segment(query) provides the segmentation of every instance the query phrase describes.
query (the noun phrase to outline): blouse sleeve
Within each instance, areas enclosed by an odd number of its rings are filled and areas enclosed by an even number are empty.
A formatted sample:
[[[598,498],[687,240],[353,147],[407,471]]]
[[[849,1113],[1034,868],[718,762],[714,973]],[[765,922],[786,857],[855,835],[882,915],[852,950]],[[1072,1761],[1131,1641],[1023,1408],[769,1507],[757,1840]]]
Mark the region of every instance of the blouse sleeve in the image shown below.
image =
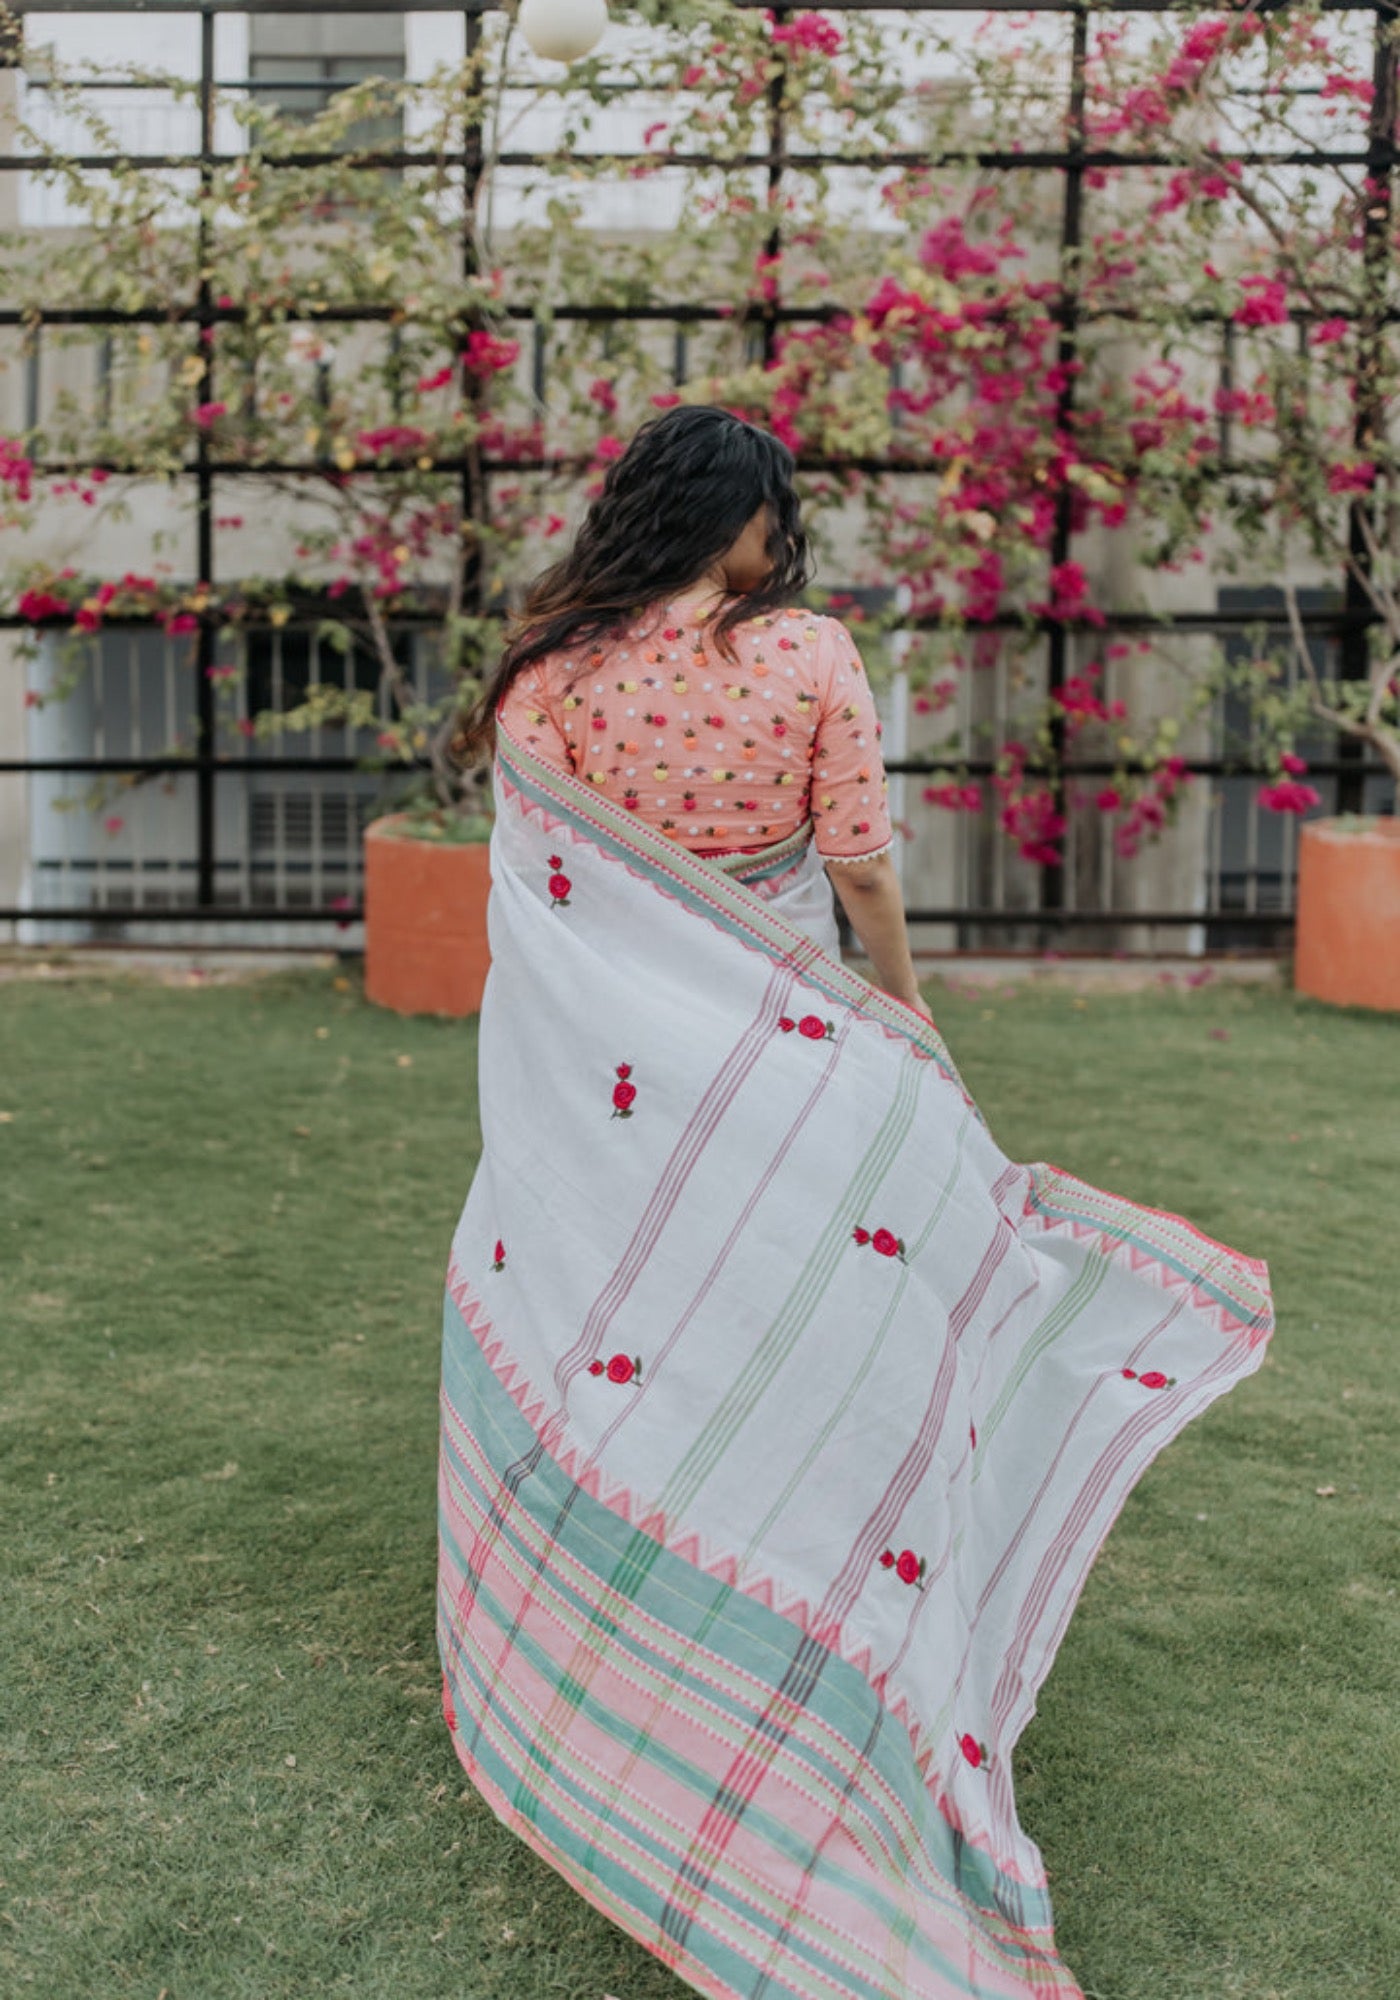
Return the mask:
[[[879,741],[882,730],[861,656],[848,630],[836,618],[823,617],[816,661],[819,692],[818,718],[812,752],[811,807],[817,850],[828,861],[866,860],[893,847],[893,829],[887,801],[887,782]]]
[[[573,776],[576,772],[576,761],[565,724],[559,695],[548,684],[540,662],[526,667],[514,678],[497,708],[497,719],[508,735],[525,746],[542,762],[554,769]]]

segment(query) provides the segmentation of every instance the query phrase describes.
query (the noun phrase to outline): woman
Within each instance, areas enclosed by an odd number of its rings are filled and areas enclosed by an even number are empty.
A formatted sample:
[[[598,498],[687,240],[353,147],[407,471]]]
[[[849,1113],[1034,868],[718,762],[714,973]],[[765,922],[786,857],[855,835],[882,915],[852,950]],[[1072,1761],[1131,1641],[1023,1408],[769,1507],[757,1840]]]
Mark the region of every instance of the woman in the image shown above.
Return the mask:
[[[718,409],[680,407],[645,425],[609,472],[568,557],[538,579],[470,729],[497,750],[490,975],[481,1021],[482,1158],[451,1246],[443,1350],[438,1627],[447,1722],[462,1764],[499,1816],[593,1902],[701,1992],[734,2000],[1068,1999],[1081,1991],[1056,1954],[1044,1863],[1015,1816],[1010,1764],[1092,1560],[1138,1476],[1188,1421],[1260,1364],[1273,1325],[1266,1268],[1159,1214],[1000,1152],[959,1077],[916,986],[893,869],[876,718],[857,650],[839,622],[794,607],[809,567],[785,448]],[[875,971],[872,985],[838,959],[832,884]]]

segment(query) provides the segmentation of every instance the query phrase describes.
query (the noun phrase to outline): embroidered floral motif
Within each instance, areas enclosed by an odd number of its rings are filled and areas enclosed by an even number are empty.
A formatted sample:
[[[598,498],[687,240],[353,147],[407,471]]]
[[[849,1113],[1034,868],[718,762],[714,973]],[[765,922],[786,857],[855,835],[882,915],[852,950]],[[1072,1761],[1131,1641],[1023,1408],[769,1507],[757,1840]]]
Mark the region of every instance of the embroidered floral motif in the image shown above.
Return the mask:
[[[605,1375],[610,1382],[623,1385],[632,1380],[640,1382],[642,1374],[642,1365],[640,1357],[631,1357],[617,1352],[606,1363],[596,1358],[589,1366],[589,1373],[595,1377]]]
[[[904,1240],[897,1237],[889,1229],[881,1228],[872,1232],[861,1226],[856,1226],[852,1233],[854,1241],[861,1246],[869,1245],[880,1255],[906,1261]]]
[[[631,635],[633,645],[596,645],[564,663],[569,684],[561,690],[538,665],[519,678],[500,708],[508,734],[518,730],[533,750],[654,827],[669,812],[677,823],[667,830],[679,845],[723,846],[790,834],[809,813],[818,821],[827,858],[860,859],[890,843],[884,773],[872,752],[879,724],[851,635],[832,620],[809,622],[801,616],[745,625],[734,661],[721,667],[693,622],[661,628],[660,619]],[[719,786],[714,795],[681,802],[681,788]],[[708,833],[702,814],[726,830]],[[815,795],[809,797],[812,770],[820,773]]]
[[[780,1017],[777,1026],[785,1034],[795,1031],[810,1040],[835,1038],[834,1024],[830,1021],[824,1021],[819,1017],[810,1014],[797,1019],[785,1016]]]
[[[966,1760],[975,1768],[981,1768],[989,1762],[989,1752],[986,1746],[969,1733],[964,1733],[959,1740],[959,1746]]]
[[[614,1107],[611,1116],[627,1118],[632,1115],[631,1108],[637,1096],[637,1089],[629,1080],[632,1073],[631,1064],[624,1063],[617,1066],[615,1073],[619,1080],[613,1090],[612,1099]]]
[[[501,1271],[505,1264],[505,1249],[502,1241],[498,1239],[494,1247],[492,1269],[497,1272]]]
[[[970,1424],[970,1439],[972,1448],[975,1450],[977,1442],[977,1437],[975,1424]]]
[[[1121,1372],[1125,1378],[1138,1380],[1141,1386],[1151,1389],[1157,1389],[1175,1385],[1177,1378],[1173,1376],[1168,1377],[1160,1371],[1154,1370],[1139,1374],[1131,1368],[1125,1367]]]
[[[887,1569],[893,1569],[899,1580],[908,1585],[924,1589],[923,1579],[926,1571],[926,1560],[908,1548],[896,1555],[891,1548],[886,1548],[879,1557],[880,1565]]]
[[[573,882],[562,871],[562,857],[555,855],[548,857],[548,866],[552,870],[548,883],[552,907],[568,905]]]

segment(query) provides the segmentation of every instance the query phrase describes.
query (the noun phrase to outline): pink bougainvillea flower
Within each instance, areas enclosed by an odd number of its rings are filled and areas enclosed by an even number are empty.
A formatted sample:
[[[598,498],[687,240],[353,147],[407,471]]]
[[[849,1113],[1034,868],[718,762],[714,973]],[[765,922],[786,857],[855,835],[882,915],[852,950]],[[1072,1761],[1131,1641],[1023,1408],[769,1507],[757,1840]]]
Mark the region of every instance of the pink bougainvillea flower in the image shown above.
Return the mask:
[[[1280,761],[1282,769],[1291,776],[1299,776],[1308,769],[1307,760],[1293,752],[1285,752],[1281,754]]]
[[[114,835],[120,832],[126,823],[121,815],[109,815],[103,820],[104,830],[110,835]]]
[[[815,54],[835,56],[843,46],[843,33],[828,19],[819,13],[807,12],[796,16],[789,22],[774,25],[771,30],[772,41],[777,45],[786,45]]]
[[[470,372],[480,378],[486,378],[512,366],[520,354],[520,345],[517,341],[499,338],[481,330],[470,333],[462,351],[462,361]]]
[[[1259,803],[1266,810],[1281,814],[1300,814],[1321,803],[1321,797],[1314,787],[1292,780],[1284,780],[1270,786],[1261,787],[1258,796]]]
[[[1368,79],[1349,76],[1342,72],[1332,72],[1326,76],[1320,94],[1323,101],[1348,97],[1367,109],[1373,104],[1375,93],[1374,84]]]
[[[1328,490],[1333,494],[1342,494],[1369,491],[1375,480],[1376,467],[1373,461],[1359,461],[1351,465],[1333,464],[1328,468],[1327,477]]]
[[[1287,290],[1282,280],[1260,275],[1253,275],[1242,278],[1241,285],[1247,296],[1231,315],[1235,323],[1245,327],[1257,327],[1286,324],[1289,317]]]
[[[968,1732],[959,1738],[959,1746],[966,1760],[975,1768],[980,1768],[990,1760],[987,1748]]]
[[[1346,338],[1349,330],[1349,323],[1345,318],[1331,317],[1318,322],[1312,329],[1310,335],[1311,344],[1320,346],[1334,343]]]
[[[16,602],[16,611],[27,623],[36,624],[52,619],[68,618],[71,608],[62,598],[47,590],[35,588],[26,590],[19,595]]]

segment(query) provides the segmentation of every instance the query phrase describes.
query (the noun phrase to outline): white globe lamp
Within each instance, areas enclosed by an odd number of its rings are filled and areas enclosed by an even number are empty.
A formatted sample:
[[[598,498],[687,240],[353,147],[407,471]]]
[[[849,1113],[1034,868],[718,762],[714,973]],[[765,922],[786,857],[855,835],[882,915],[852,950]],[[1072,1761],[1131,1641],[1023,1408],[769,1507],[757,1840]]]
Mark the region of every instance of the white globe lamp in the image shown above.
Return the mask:
[[[517,19],[522,33],[534,53],[549,60],[570,62],[588,54],[597,46],[608,24],[606,0],[521,0]]]

